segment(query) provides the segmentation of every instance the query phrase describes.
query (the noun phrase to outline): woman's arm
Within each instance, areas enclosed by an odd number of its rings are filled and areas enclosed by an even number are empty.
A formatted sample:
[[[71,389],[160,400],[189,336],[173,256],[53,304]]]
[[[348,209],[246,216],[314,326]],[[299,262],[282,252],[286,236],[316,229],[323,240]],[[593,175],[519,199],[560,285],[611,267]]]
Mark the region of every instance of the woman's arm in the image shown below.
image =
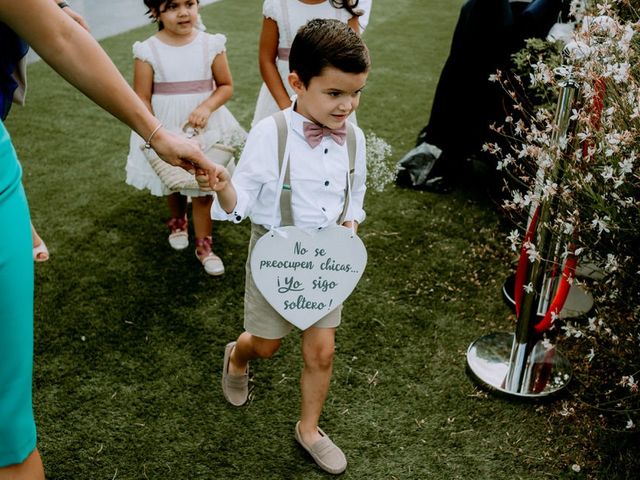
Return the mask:
[[[261,75],[266,85],[280,109],[288,108],[291,104],[289,96],[285,88],[277,68],[276,62],[279,40],[279,36],[278,25],[273,19],[264,17],[260,38],[259,51],[259,64]]]
[[[18,2],[10,0],[0,0],[0,18],[29,43],[38,54],[62,76],[100,106],[114,115],[139,133],[143,138],[147,138],[156,126],[158,122],[150,116],[148,111],[135,95],[106,54],[92,37],[52,2],[47,0],[25,0]]]
[[[216,56],[212,64],[212,72],[216,87],[212,95],[196,108],[189,116],[189,123],[195,127],[204,128],[206,125],[211,114],[230,99],[233,93],[233,83],[231,74],[226,55],[223,51]]]
[[[89,33],[63,12],[55,3],[48,0],[0,0],[0,20],[6,24],[29,43],[37,53],[63,77],[97,104],[137,132],[143,138],[148,140],[155,130],[150,143],[156,152],[167,162],[190,169],[195,165],[207,171],[211,180],[211,186],[215,184],[217,168],[214,163],[207,159],[196,145],[180,138],[163,128],[156,130],[159,123],[127,83],[107,55]]]

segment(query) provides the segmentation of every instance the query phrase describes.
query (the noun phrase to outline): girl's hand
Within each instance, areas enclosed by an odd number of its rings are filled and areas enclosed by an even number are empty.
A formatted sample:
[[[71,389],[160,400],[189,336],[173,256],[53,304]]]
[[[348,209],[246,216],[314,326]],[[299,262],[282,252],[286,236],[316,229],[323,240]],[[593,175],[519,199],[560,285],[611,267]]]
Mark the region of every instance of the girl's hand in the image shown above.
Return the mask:
[[[72,19],[75,21],[83,28],[87,31],[90,31],[89,27],[84,18],[73,10],[72,10],[70,6],[65,4],[63,9],[61,10],[65,13]],[[53,0],[60,8],[61,1],[59,0]]]
[[[154,135],[151,142],[152,147],[163,160],[172,165],[181,167],[190,172],[195,173],[200,172],[206,176],[210,189],[214,190],[218,182],[218,177],[225,178],[219,171],[221,167],[205,157],[200,147],[197,142],[179,136],[161,127]],[[226,176],[226,181],[228,181],[229,175],[227,171]]]
[[[69,7],[65,7],[62,12],[64,12],[81,26],[87,31],[90,31],[89,27],[84,18]]]
[[[201,129],[205,128],[208,122],[209,118],[212,113],[210,109],[203,105],[199,105],[189,116],[188,121],[193,127]]]

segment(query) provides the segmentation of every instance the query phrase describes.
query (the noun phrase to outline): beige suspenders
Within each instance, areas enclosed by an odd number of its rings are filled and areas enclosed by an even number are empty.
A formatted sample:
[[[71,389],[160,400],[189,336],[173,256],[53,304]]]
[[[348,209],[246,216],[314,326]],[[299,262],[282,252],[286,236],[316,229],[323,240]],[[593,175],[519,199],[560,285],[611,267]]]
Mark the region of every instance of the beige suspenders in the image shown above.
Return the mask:
[[[355,129],[351,123],[347,120],[347,146],[349,161],[349,169],[346,180],[345,191],[345,200],[342,212],[338,221],[339,226],[343,223],[347,213],[350,201],[354,174],[356,146]],[[281,226],[287,226],[294,225],[291,206],[290,162],[287,162],[284,176],[284,180],[280,197]],[[278,135],[278,158],[279,172],[281,172],[284,161],[285,149],[287,140],[288,128],[284,112],[280,111],[273,115],[277,127]]]

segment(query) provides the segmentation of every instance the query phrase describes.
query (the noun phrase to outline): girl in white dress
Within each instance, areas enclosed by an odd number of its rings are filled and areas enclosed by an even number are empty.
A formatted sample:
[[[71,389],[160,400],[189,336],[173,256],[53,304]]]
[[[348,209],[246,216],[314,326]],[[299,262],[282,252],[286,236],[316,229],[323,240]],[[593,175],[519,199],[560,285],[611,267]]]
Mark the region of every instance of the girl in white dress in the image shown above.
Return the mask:
[[[364,34],[364,32],[369,22],[372,6],[373,0],[359,0],[358,8],[362,10],[362,14],[359,18],[360,35]]]
[[[148,107],[167,129],[179,132],[186,122],[201,130],[204,136],[215,137],[215,142],[230,145],[242,144],[247,134],[224,105],[232,95],[233,84],[225,52],[226,37],[221,34],[207,34],[198,29],[198,0],[144,0],[151,17],[159,26],[159,32],[142,42],[136,42],[133,46],[134,62],[134,89]],[[172,248],[180,250],[188,247],[187,196],[192,197],[192,218],[195,236],[196,255],[209,275],[221,275],[224,271],[223,261],[212,251],[212,222],[209,213],[213,198],[211,192],[203,192],[198,190],[173,193],[165,186],[149,164],[141,148],[145,140],[132,132],[126,169],[127,183],[139,189],[147,189],[155,196],[167,196],[171,217],[168,223],[170,229],[169,242]]]
[[[260,89],[252,125],[280,110],[287,108],[291,105],[290,97],[294,93],[286,80],[289,73],[288,53],[298,29],[308,21],[315,18],[334,18],[349,24],[355,32],[359,32],[358,16],[363,12],[359,8],[359,0],[265,0],[263,4],[263,24],[260,38],[259,53],[259,62],[261,74],[264,81]]]

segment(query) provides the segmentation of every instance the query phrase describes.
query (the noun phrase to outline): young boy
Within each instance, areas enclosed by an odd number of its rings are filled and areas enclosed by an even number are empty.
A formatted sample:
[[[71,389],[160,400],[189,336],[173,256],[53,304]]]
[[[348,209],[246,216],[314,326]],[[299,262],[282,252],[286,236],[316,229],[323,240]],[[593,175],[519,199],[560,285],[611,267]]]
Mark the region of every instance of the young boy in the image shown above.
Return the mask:
[[[246,270],[244,324],[245,332],[225,347],[222,381],[223,396],[233,405],[241,407],[248,399],[248,362],[254,359],[271,357],[279,348],[282,340],[292,329],[292,325],[276,312],[257,289],[251,275],[250,256],[255,243],[272,225],[281,226],[291,217],[295,226],[304,229],[324,229],[344,217],[343,225],[355,227],[365,219],[363,204],[366,174],[364,134],[354,126],[356,151],[352,185],[345,217],[343,211],[350,168],[348,146],[345,136],[347,119],[356,109],[368,76],[370,62],[368,50],[358,35],[340,21],[318,19],[309,22],[299,30],[290,50],[290,73],[288,80],[294,91],[293,106],[283,111],[288,131],[291,202],[289,215],[275,209],[280,174],[277,126],[273,116],[262,120],[250,132],[242,156],[231,180],[225,170],[218,175],[217,198],[212,208],[213,219],[239,222],[248,215],[253,223]],[[328,391],[332,371],[335,331],[340,322],[342,307],[338,307],[302,333],[303,372],[301,378],[301,414],[295,428],[295,438],[323,470],[336,474],[343,472],[347,464],[344,454],[317,425]]]

